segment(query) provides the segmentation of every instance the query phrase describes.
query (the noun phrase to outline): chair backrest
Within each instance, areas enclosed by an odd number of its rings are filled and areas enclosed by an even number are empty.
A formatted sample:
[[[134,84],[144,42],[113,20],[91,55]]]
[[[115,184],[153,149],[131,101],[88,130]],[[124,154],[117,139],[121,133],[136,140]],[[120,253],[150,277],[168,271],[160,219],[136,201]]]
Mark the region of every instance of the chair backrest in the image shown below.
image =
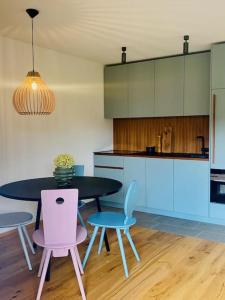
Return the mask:
[[[124,208],[124,213],[126,217],[125,220],[125,224],[131,217],[132,219],[133,212],[135,208],[136,204],[136,199],[135,195],[136,195],[137,182],[134,180],[132,181],[131,181],[128,187],[125,199]]]
[[[74,175],[77,176],[84,176],[84,165],[74,165]]]
[[[77,214],[78,204],[78,189],[60,189],[58,190],[45,190],[41,191],[43,222],[45,245],[56,245],[71,244],[76,243]]]

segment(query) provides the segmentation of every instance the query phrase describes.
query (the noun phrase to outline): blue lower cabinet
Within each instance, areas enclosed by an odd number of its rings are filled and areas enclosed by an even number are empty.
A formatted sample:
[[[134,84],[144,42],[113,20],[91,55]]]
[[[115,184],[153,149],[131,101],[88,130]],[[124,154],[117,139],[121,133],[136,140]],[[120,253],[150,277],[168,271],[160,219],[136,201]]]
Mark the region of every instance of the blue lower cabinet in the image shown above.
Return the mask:
[[[136,208],[141,207],[145,207],[146,205],[146,176],[145,178],[146,159],[144,158],[129,157],[125,157],[124,160],[124,190],[126,191],[129,184],[132,180],[136,180],[137,181],[136,202]]]
[[[95,167],[94,170],[94,176],[108,178],[117,180],[123,183],[124,179],[124,174],[123,169],[118,169],[99,167]],[[122,188],[119,192],[109,196],[99,198],[102,200],[110,202],[113,202],[117,204],[122,204],[123,206],[124,200],[124,188]]]
[[[150,208],[163,210],[172,211],[173,209],[173,165],[174,159],[152,159],[148,158],[146,162],[146,180],[147,202],[147,207]]]
[[[107,205],[122,207],[124,204],[124,199],[128,185],[133,180],[137,180],[136,203],[136,210],[145,211],[166,215],[191,219],[197,219],[202,220],[202,218],[209,219],[207,218],[222,220],[224,211],[220,212],[220,206],[209,205],[209,175],[210,167],[208,161],[172,159],[149,158],[135,157],[109,156],[101,156],[95,155],[94,160],[94,176],[109,178],[119,180],[123,185],[122,190],[115,194],[101,198]]]
[[[210,203],[210,212],[209,214],[211,218],[225,220],[225,206],[224,204],[214,203]]]
[[[208,217],[209,211],[209,162],[205,161],[179,160],[174,160],[174,211],[186,214],[194,215],[199,216]]]

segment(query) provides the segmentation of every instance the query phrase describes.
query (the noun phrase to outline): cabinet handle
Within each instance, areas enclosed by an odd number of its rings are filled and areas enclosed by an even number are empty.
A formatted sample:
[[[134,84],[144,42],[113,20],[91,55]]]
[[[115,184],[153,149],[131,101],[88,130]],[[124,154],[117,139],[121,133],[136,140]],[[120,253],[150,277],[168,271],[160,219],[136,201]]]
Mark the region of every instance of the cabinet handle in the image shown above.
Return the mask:
[[[95,165],[94,166],[95,168],[108,169],[117,169],[122,170],[125,168],[121,167],[109,166]]]
[[[215,129],[216,123],[215,125],[216,119],[216,96],[217,95],[213,94],[213,98],[212,105],[213,103],[212,112],[212,118],[213,116],[212,120],[213,124],[212,125],[212,161],[213,165],[215,162]]]

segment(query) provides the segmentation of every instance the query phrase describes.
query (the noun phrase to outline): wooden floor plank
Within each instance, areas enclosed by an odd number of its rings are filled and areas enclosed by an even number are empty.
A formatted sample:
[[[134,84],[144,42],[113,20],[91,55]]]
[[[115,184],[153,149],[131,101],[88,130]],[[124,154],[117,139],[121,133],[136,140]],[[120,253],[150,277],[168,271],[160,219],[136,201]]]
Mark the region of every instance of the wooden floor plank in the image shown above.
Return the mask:
[[[132,236],[141,257],[141,263],[136,261],[128,241],[123,237],[130,278],[125,279],[116,235],[114,231],[109,231],[109,238],[112,251],[108,254],[104,248],[100,256],[97,255],[97,241],[95,244],[85,270],[85,274],[82,278],[88,300],[171,300],[225,300],[225,244],[189,237],[185,237],[140,227],[136,227],[131,230]],[[35,256],[30,255],[34,269],[32,273],[28,271],[16,233],[11,233],[0,238],[0,300],[29,300],[34,299],[38,288],[39,280],[36,276],[41,255],[40,249]],[[53,259],[51,281],[44,285],[42,300],[54,300],[81,299],[80,293],[70,257]],[[88,244],[88,241],[78,248],[83,257]]]

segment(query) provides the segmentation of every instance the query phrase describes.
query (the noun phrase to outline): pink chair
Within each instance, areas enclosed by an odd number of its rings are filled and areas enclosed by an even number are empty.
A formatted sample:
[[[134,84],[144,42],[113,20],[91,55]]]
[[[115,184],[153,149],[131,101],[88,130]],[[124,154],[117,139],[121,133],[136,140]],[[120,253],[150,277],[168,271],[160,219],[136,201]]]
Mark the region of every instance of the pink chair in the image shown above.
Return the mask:
[[[61,257],[68,256],[69,251],[71,254],[72,260],[83,300],[87,299],[86,298],[81,277],[83,270],[78,251],[77,246],[85,240],[87,235],[87,230],[81,226],[77,225],[78,195],[78,190],[74,189],[64,189],[60,190],[46,190],[41,192],[43,219],[43,229],[36,230],[33,234],[33,239],[36,244],[44,248],[38,274],[38,277],[41,277],[36,300],[40,299],[48,266],[51,255],[54,257]]]

